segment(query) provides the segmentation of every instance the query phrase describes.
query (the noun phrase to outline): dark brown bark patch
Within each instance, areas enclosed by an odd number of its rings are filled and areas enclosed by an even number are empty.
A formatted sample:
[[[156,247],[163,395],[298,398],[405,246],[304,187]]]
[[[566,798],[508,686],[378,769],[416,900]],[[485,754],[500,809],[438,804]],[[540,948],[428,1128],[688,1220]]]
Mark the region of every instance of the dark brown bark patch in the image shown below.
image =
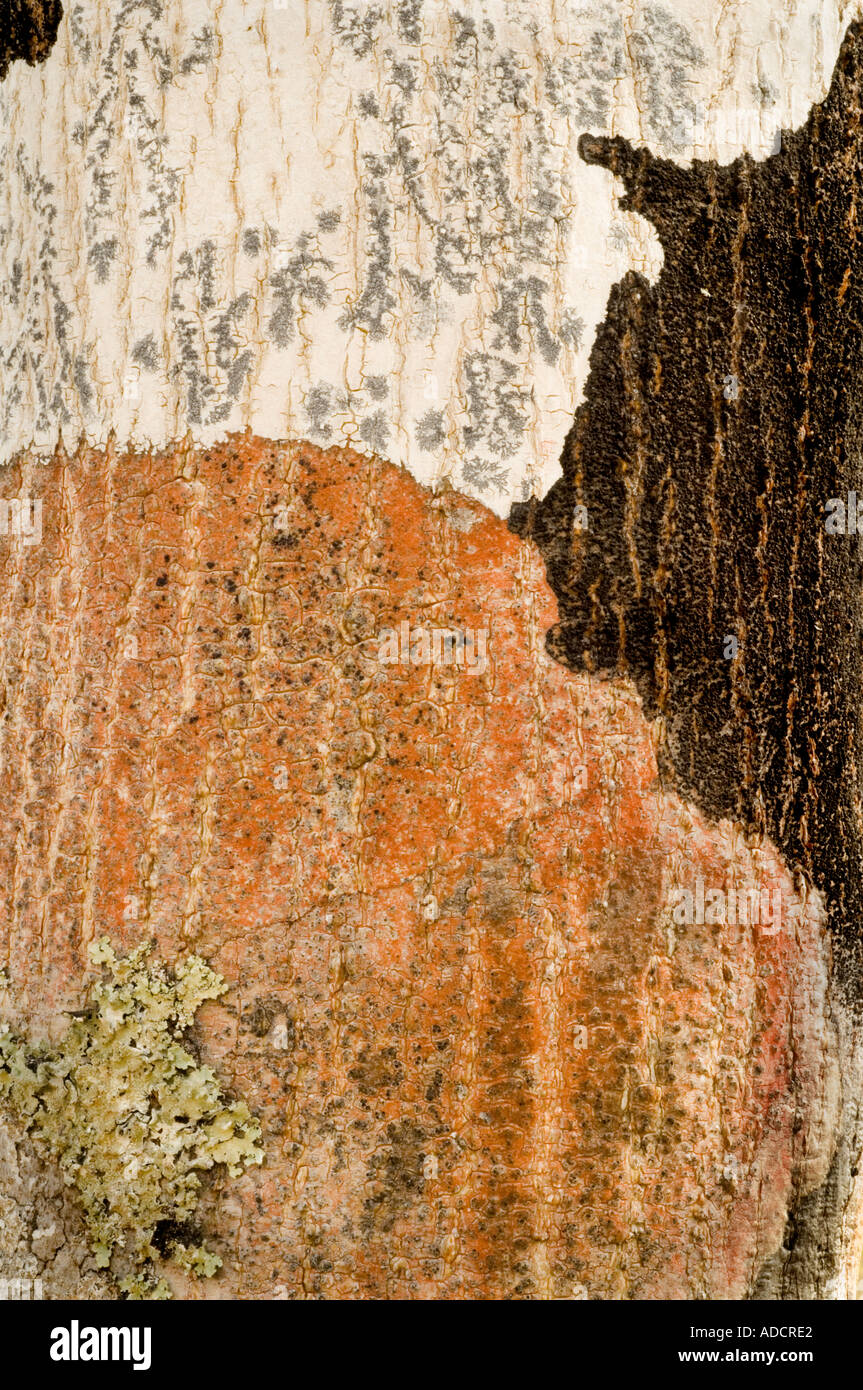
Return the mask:
[[[511,526],[540,545],[559,605],[559,622],[546,637],[550,652],[569,667],[632,676],[650,714],[664,716],[664,773],[712,819],[729,817],[773,838],[790,862],[814,881],[829,903],[840,978],[860,994],[861,848],[860,805],[863,559],[859,535],[828,533],[829,499],[863,498],[861,179],[862,26],[857,23],[846,35],[828,96],[797,133],[783,133],[782,150],[761,162],[744,155],[727,167],[700,161],[685,169],[619,139],[581,137],[583,159],[613,170],[627,187],[621,207],[639,212],[658,228],[666,260],[655,287],[633,272],[614,288],[594,347],[586,397],[563,448],[563,477],[543,500],[513,507]]]
[[[17,59],[22,59],[31,66],[44,60],[55,43],[63,11],[61,0],[6,0],[0,10],[0,80],[6,77],[11,63]]]

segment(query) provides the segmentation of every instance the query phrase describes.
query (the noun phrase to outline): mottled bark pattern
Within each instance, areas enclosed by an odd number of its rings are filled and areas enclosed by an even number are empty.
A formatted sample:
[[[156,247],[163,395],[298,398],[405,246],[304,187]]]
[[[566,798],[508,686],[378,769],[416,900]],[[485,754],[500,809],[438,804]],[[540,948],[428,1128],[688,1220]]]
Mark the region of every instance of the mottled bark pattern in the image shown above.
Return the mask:
[[[203,1235],[226,1263],[209,1296],[358,1298],[744,1298],[781,1242],[789,1208],[825,1181],[840,1117],[841,1040],[828,1005],[826,936],[816,901],[791,933],[717,921],[675,925],[669,895],[680,881],[794,890],[773,846],[747,847],[728,822],[715,827],[659,786],[652,733],[631,687],[597,683],[550,660],[541,643],[556,614],[539,555],[478,503],[453,492],[431,493],[393,466],[354,454],[237,436],[225,445],[130,455],[85,449],[43,465],[21,458],[8,491],[42,498],[42,543],[10,534],[0,596],[3,716],[0,722],[0,961],[11,980],[2,1015],[32,1035],[59,1029],[85,996],[87,941],[106,932],[120,950],[152,938],[167,961],[195,949],[227,979],[232,991],[197,1018],[202,1055],[262,1119],[266,1162],[214,1195]],[[381,660],[381,633],[402,625],[488,631],[487,668]],[[831,1266],[836,1288],[848,1290],[855,1258],[853,1229],[844,1233]]]
[[[712,818],[729,817],[772,838],[818,886],[829,904],[838,976],[846,992],[859,999],[861,971],[861,638],[861,556],[858,536],[826,534],[827,500],[863,492],[861,460],[863,316],[859,217],[863,175],[863,29],[855,24],[846,36],[828,97],[797,133],[784,134],[781,152],[759,163],[744,155],[728,167],[698,162],[685,169],[617,139],[582,137],[582,156],[617,173],[627,188],[620,207],[637,211],[657,226],[666,261],[656,287],[632,273],[614,289],[593,351],[587,393],[563,452],[564,477],[543,501],[514,508],[512,525],[541,545],[561,616],[548,637],[549,650],[571,667],[632,675],[650,712],[664,719],[663,765],[677,788]],[[577,529],[573,521],[578,505],[587,508],[589,529]]]

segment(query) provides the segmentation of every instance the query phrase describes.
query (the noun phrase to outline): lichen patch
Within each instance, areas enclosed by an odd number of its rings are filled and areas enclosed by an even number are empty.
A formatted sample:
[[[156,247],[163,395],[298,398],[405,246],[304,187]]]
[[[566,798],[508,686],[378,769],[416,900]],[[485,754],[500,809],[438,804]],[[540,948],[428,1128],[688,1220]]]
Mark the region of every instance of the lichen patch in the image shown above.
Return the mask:
[[[243,1101],[227,1102],[212,1068],[198,1063],[183,1041],[200,1005],[227,992],[225,982],[197,956],[189,956],[172,971],[151,958],[146,945],[119,959],[106,937],[91,946],[90,958],[105,967],[105,977],[91,986],[87,1009],[72,1022],[59,1043],[30,1043],[5,1027],[0,1033],[0,1098],[15,1121],[58,1161],[65,1183],[78,1191],[97,1266],[115,1266],[120,1289],[132,1298],[170,1298],[170,1284],[157,1274],[155,1260],[166,1256],[193,1276],[210,1277],[222,1261],[195,1238],[194,1220],[203,1172],[221,1164],[235,1177],[248,1165],[262,1162],[259,1125]]]

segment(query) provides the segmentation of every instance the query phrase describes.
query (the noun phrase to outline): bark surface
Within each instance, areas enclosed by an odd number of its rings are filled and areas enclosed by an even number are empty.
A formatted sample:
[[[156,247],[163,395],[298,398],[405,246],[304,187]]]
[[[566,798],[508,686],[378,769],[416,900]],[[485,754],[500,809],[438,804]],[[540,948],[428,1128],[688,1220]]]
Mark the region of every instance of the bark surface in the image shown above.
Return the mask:
[[[0,15],[0,81],[6,76],[10,64],[17,59],[21,59],[31,65],[44,60],[54,44],[63,12],[60,0],[5,0],[3,11]]]
[[[0,33],[1,88],[0,561],[0,1010],[20,1034],[58,1036],[87,997],[89,943],[105,933],[119,950],[153,938],[167,962],[198,951],[229,981],[230,994],[202,1011],[189,1044],[262,1119],[265,1165],[206,1191],[200,1237],[225,1260],[219,1277],[196,1285],[170,1266],[163,1273],[184,1298],[841,1298],[853,1296],[861,1244],[860,861],[860,556],[856,537],[826,530],[825,504],[859,494],[861,28],[850,29],[830,86],[845,0],[575,6],[507,0],[481,21],[432,0],[244,6],[189,0],[68,6],[8,4]],[[113,1297],[116,1286],[96,1268],[75,1203],[42,1153],[10,1128],[0,1136],[0,1278],[41,1278],[47,1296]],[[827,96],[775,155],[682,166],[690,154],[769,150],[780,117],[797,120]],[[493,515],[547,485],[585,380],[558,486],[505,524]],[[411,468],[332,446],[352,440]],[[475,495],[420,487],[448,475]],[[697,129],[700,103],[719,121],[709,138]],[[757,121],[721,127],[743,105]]]
[[[666,721],[665,763],[680,791],[714,819],[726,816],[776,839],[790,864],[808,873],[828,901],[842,980],[851,998],[863,995],[860,779],[863,670],[863,562],[855,499],[863,494],[863,428],[860,365],[863,354],[863,309],[858,212],[863,186],[863,26],[853,25],[846,36],[828,97],[799,132],[784,132],[781,153],[759,163],[745,156],[726,168],[698,161],[689,170],[632,148],[625,140],[582,138],[582,157],[611,168],[627,188],[622,204],[654,222],[664,245],[666,261],[656,286],[633,274],[614,289],[592,356],[586,397],[563,451],[564,477],[544,500],[514,509],[513,525],[540,542],[562,613],[549,645],[567,663],[599,672],[625,671],[636,681],[648,712]],[[577,508],[585,508],[590,525],[579,529]],[[830,525],[840,505],[843,529]]]
[[[202,1010],[199,1040],[207,1059],[263,1120],[266,1164],[209,1197],[204,1233],[226,1268],[204,1291],[215,1297],[746,1298],[781,1247],[788,1211],[825,1182],[842,1118],[843,1031],[828,998],[829,943],[816,894],[788,930],[741,920],[675,923],[674,888],[694,882],[795,894],[793,880],[769,842],[747,845],[729,821],[714,825],[659,785],[653,734],[632,687],[572,674],[545,655],[542,638],[557,616],[538,553],[477,503],[451,491],[434,495],[383,461],[240,436],[223,446],[127,456],[85,450],[43,466],[22,462],[18,487],[42,486],[43,534],[39,547],[17,538],[0,595],[3,628],[2,947],[11,981],[5,1012],[39,1035],[81,1005],[87,941],[106,932],[120,948],[154,937],[164,958],[200,952],[233,986],[225,1001]],[[381,636],[407,622],[416,631],[488,632],[484,671],[427,660],[382,661]],[[848,1292],[856,1251],[853,1219],[831,1244],[833,1288]]]
[[[833,940],[833,987],[860,1017],[863,983],[861,823],[861,651],[863,647],[863,567],[855,501],[863,492],[860,360],[863,347],[858,214],[863,164],[863,28],[855,23],[846,35],[828,96],[798,132],[783,132],[781,152],[760,163],[745,156],[726,167],[697,162],[686,170],[621,140],[582,138],[583,158],[610,168],[625,184],[623,204],[654,222],[663,244],[666,263],[655,287],[633,273],[616,286],[592,354],[587,393],[563,452],[564,477],[544,500],[514,508],[512,526],[539,542],[560,606],[560,620],[548,634],[549,650],[573,669],[626,673],[636,682],[647,712],[662,719],[660,761],[668,781],[712,819],[724,817],[775,840],[791,868],[817,885],[827,905]],[[833,1187],[788,1215],[788,1269],[823,1269],[838,1197]],[[856,1163],[841,1150],[836,1161],[847,1177]]]

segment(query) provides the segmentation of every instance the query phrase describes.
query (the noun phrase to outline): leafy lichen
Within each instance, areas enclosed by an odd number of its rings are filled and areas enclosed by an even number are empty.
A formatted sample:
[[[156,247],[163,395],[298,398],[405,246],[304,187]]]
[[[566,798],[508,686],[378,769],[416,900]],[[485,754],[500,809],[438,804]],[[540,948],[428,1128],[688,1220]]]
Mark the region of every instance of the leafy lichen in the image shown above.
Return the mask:
[[[73,1021],[59,1043],[30,1043],[0,1028],[0,1096],[11,1116],[57,1159],[65,1182],[78,1190],[96,1263],[107,1268],[118,1254],[127,1271],[118,1286],[130,1298],[170,1298],[170,1286],[156,1275],[154,1260],[167,1256],[193,1276],[208,1277],[221,1265],[218,1256],[188,1240],[199,1197],[202,1172],[222,1163],[232,1177],[263,1158],[259,1125],[242,1101],[227,1102],[212,1068],[199,1064],[182,1043],[200,1005],[227,992],[227,984],[197,956],[188,957],[172,971],[151,959],[148,945],[119,960],[105,937],[90,948],[91,959],[105,968],[103,978],[91,986],[87,1010]]]

